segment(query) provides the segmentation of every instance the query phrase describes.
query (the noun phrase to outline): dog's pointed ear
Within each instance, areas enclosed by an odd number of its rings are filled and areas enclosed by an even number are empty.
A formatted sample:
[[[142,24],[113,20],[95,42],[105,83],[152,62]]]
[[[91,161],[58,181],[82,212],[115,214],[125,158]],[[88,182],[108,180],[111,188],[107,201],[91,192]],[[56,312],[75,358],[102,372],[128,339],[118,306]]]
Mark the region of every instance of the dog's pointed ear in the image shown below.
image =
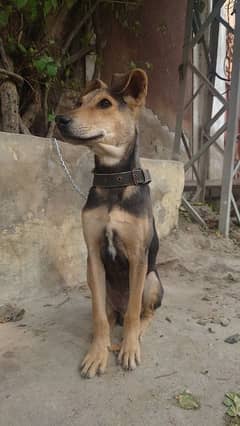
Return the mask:
[[[137,68],[127,73],[123,74],[114,74],[112,78],[111,89],[114,93],[122,95],[126,103],[127,103],[133,106],[143,106],[145,102],[145,99],[147,95],[148,82],[148,78],[146,72],[141,69]]]
[[[107,86],[103,81],[99,79],[94,79],[96,80],[89,81],[84,89],[82,93],[82,97],[83,96],[92,91],[99,89],[106,89],[107,87]]]

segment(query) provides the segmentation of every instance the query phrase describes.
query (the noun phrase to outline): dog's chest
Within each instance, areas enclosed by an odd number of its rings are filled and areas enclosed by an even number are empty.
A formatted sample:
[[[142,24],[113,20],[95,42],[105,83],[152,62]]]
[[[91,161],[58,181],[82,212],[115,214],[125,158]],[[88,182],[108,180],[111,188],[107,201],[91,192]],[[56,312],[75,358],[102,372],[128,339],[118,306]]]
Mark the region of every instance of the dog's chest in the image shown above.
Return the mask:
[[[118,207],[114,207],[111,211],[104,207],[101,208],[92,210],[85,211],[83,215],[83,226],[85,239],[89,250],[93,245],[100,243],[102,247],[111,257],[113,260],[119,256],[117,255],[128,257],[129,249],[134,250],[134,247],[138,244],[144,244],[148,230],[148,221],[147,217],[139,218]]]
[[[108,213],[108,217],[103,230],[103,239],[105,243],[105,248],[112,260],[115,260],[118,255],[124,251],[125,242],[126,238],[130,231],[131,224],[126,215],[124,211],[120,209],[114,209]]]
[[[106,248],[109,254],[113,260],[115,260],[117,253],[117,249],[114,230],[113,229],[111,225],[107,225],[104,232],[105,235],[104,235],[106,243]]]

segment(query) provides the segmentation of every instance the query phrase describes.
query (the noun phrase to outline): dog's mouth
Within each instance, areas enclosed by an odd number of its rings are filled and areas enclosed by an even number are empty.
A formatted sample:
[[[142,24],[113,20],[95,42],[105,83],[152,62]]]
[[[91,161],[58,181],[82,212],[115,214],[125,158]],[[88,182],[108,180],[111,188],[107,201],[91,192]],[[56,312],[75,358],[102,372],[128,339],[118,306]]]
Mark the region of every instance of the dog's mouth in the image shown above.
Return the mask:
[[[91,142],[98,141],[98,140],[103,138],[104,136],[104,132],[100,130],[100,129],[96,131],[96,133],[89,128],[83,126],[76,130],[72,128],[72,120],[70,117],[59,115],[60,116],[56,116],[55,120],[58,128],[61,133],[62,136],[68,138],[66,139],[71,139],[75,144],[79,143],[80,144],[90,144]]]
[[[91,136],[77,136],[71,133],[72,132],[63,131],[60,129],[59,129],[64,138],[65,137],[75,141],[75,143],[89,144],[92,142],[97,141],[103,138],[104,137],[103,133],[101,133]]]

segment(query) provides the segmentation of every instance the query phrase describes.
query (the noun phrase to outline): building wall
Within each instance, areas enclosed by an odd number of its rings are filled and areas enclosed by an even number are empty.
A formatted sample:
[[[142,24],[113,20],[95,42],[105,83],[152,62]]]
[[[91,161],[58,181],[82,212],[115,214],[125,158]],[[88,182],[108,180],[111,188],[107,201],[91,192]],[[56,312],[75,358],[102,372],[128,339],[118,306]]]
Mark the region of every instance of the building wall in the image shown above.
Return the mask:
[[[186,4],[186,0],[171,1],[167,0],[144,0],[142,5],[135,13],[134,18],[130,17],[133,26],[136,21],[139,22],[138,26],[140,30],[138,36],[132,31],[125,28],[115,20],[110,10],[103,7],[101,16],[103,31],[103,37],[107,41],[103,51],[103,63],[102,78],[110,83],[111,75],[115,72],[127,71],[132,63],[148,69],[149,81],[149,92],[147,104],[159,117],[163,124],[167,124],[172,131],[175,126],[177,93],[178,91],[178,68],[181,61],[185,19]],[[190,123],[191,115],[186,117]]]

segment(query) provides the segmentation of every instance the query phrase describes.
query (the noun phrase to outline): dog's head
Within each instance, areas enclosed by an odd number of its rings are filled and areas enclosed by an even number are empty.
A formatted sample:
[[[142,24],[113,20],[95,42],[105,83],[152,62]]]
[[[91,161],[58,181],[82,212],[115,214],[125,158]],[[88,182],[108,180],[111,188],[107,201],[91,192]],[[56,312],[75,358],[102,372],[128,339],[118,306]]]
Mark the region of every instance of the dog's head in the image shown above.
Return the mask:
[[[125,74],[114,74],[110,88],[100,80],[95,80],[89,83],[82,95],[79,107],[64,115],[58,115],[56,118],[57,125],[62,135],[67,138],[68,143],[86,145],[105,163],[113,164],[119,161],[128,150],[129,146],[133,141],[135,136],[136,123],[138,119],[139,111],[144,104],[147,93],[147,84],[148,82],[146,73],[140,69],[135,69]]]

